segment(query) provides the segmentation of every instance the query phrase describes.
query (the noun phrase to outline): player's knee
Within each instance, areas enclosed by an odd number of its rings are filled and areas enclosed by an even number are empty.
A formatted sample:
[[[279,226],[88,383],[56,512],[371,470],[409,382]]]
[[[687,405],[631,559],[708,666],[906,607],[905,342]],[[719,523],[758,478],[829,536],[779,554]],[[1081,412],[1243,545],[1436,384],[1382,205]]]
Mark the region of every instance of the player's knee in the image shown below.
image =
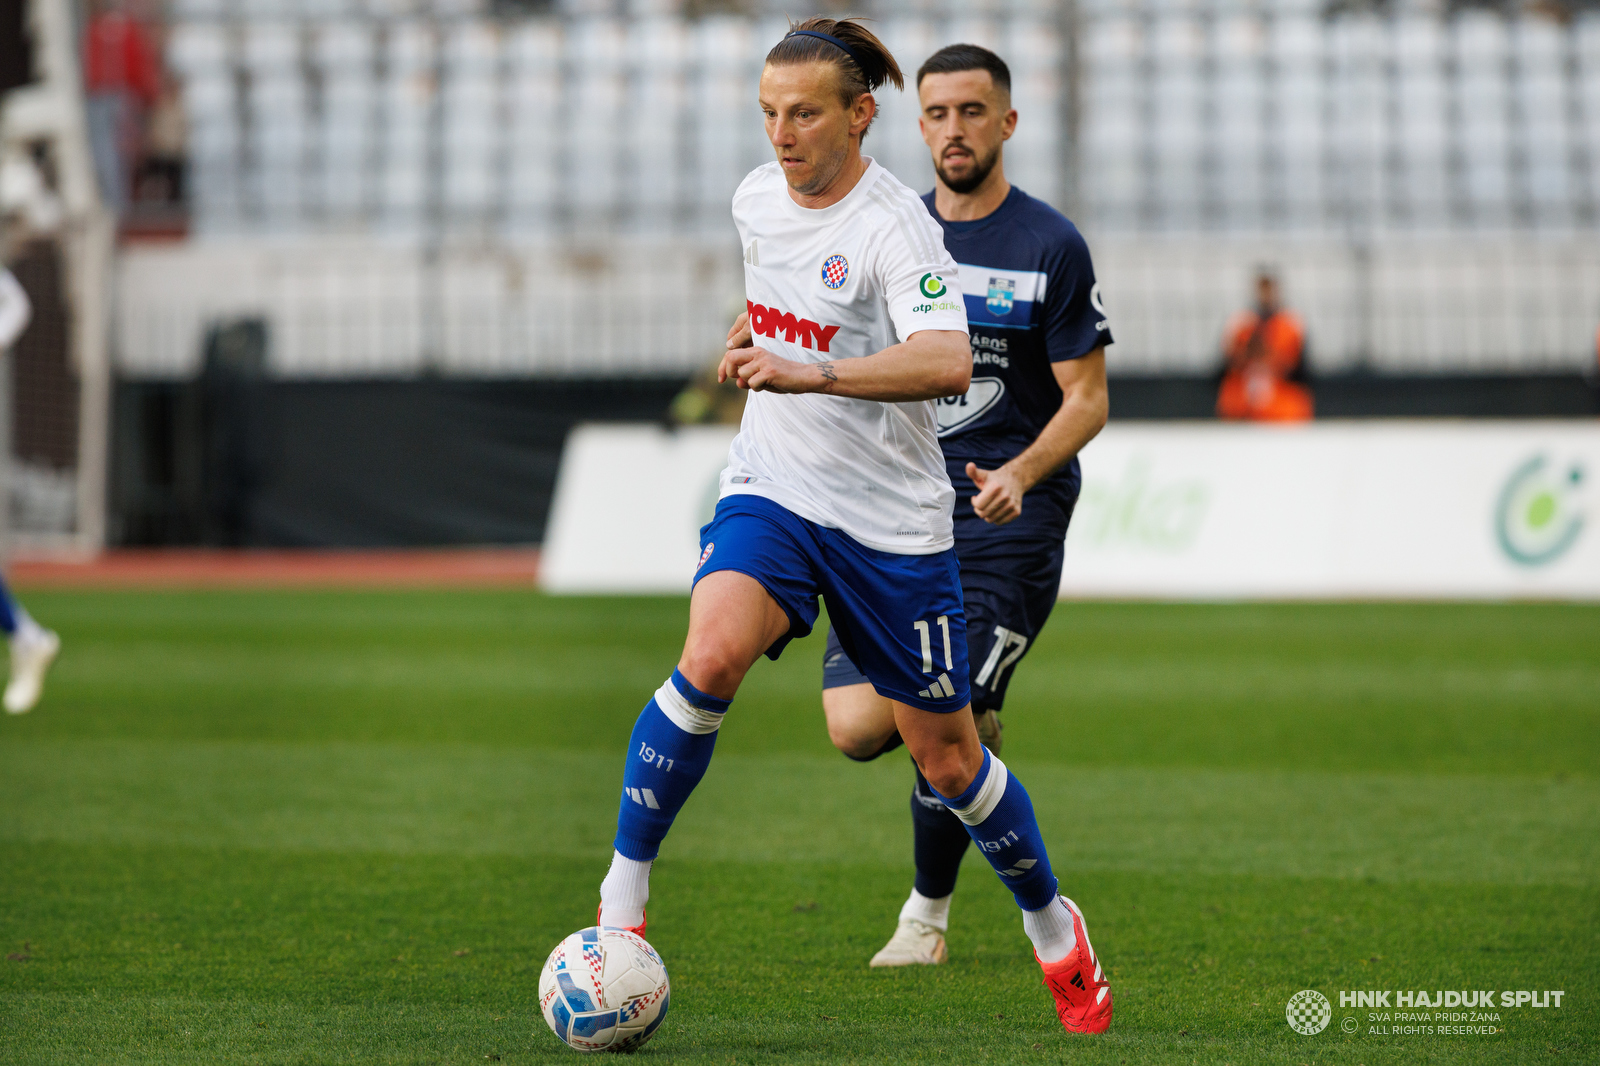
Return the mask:
[[[678,669],[690,683],[702,691],[723,699],[732,699],[750,665],[731,650],[715,645],[686,648]]]
[[[852,759],[861,760],[869,760],[882,752],[887,738],[886,734],[868,734],[862,732],[851,724],[837,723],[830,719],[828,723],[828,729],[830,740],[839,751]]]
[[[917,761],[925,779],[938,794],[947,798],[957,797],[971,785],[976,775],[976,768],[971,766],[958,745],[948,744],[920,753]]]
[[[838,750],[852,759],[865,760],[874,758],[884,751],[890,739],[897,733],[892,705],[874,691],[870,683],[824,688],[822,699],[828,733],[831,741]]]

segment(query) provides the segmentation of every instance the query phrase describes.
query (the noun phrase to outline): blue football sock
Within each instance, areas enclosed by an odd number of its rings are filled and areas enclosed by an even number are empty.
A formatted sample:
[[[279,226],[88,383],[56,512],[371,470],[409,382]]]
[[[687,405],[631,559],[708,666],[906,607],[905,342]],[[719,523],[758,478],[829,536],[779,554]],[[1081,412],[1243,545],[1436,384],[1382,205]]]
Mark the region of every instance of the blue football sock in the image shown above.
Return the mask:
[[[1051,905],[1056,898],[1057,886],[1028,793],[1002,762],[985,748],[983,765],[969,787],[955,798],[940,797],[967,828],[968,833],[1025,911],[1036,911]]]
[[[637,862],[653,860],[674,819],[706,771],[715,745],[716,735],[730,702],[699,691],[675,669],[669,681],[661,687],[642,711],[633,730],[625,766],[615,848],[622,855]]]
[[[9,589],[1,578],[0,580],[0,632],[8,637],[15,633],[18,627],[19,617],[21,610],[12,597]]]

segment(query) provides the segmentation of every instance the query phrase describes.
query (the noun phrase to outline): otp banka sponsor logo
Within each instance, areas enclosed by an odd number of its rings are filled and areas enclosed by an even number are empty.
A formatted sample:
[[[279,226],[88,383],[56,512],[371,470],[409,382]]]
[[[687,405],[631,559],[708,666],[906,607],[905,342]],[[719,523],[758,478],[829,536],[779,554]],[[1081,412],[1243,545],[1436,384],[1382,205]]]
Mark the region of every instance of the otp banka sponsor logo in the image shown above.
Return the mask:
[[[911,307],[912,312],[923,313],[942,310],[964,310],[961,304],[954,300],[940,298],[947,296],[949,290],[942,277],[932,272],[923,275],[919,283],[919,294],[929,302],[915,304]]]
[[[1584,482],[1584,471],[1579,461],[1555,462],[1548,455],[1540,454],[1527,459],[1508,476],[1498,496],[1494,519],[1497,541],[1507,557],[1517,564],[1535,567],[1553,562],[1567,552],[1579,538],[1585,526],[1580,497]]]
[[[798,319],[791,313],[747,301],[750,326],[753,334],[775,338],[780,331],[784,334],[783,340],[790,343],[798,342],[804,347],[827,353],[832,338],[841,327],[837,325],[821,325],[808,319]]]
[[[1004,383],[997,377],[972,378],[967,394],[941,398],[936,401],[939,437],[945,436],[973,422],[993,407],[1000,399],[1004,392]]]

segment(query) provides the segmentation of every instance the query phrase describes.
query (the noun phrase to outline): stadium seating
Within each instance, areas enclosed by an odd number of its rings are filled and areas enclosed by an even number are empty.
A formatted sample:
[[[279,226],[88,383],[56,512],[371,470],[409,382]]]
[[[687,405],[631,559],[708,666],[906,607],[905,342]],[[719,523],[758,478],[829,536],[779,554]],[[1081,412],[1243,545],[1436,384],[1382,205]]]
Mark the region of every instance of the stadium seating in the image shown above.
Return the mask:
[[[970,40],[997,48],[1009,58],[1022,127],[1007,149],[1008,174],[1017,185],[1067,208],[1095,243],[1126,367],[1174,369],[1210,357],[1222,316],[1244,290],[1231,276],[1257,259],[1296,265],[1287,282],[1309,317],[1318,367],[1576,366],[1593,358],[1592,246],[1600,213],[1600,12],[1560,23],[1531,12],[1510,18],[1478,8],[1443,18],[1413,4],[1388,15],[1352,9],[1328,14],[1315,0],[1080,2],[1075,71],[1064,62],[1062,11],[1044,2],[953,6],[897,0],[882,7],[878,28],[909,70],[943,41]],[[544,18],[495,18],[482,0],[174,0],[166,51],[189,113],[195,255],[213,241],[364,239],[493,248],[535,275],[572,253],[601,271],[548,282],[537,297],[473,268],[431,283],[479,301],[433,356],[453,366],[534,371],[571,357],[544,348],[566,329],[544,301],[584,302],[628,278],[662,303],[617,323],[604,351],[665,352],[645,324],[672,304],[670,269],[631,261],[641,255],[728,287],[696,296],[718,316],[737,302],[734,276],[687,265],[721,257],[732,236],[726,204],[740,178],[768,157],[754,104],[762,50],[785,28],[777,12],[683,18],[668,0],[631,2],[624,18],[612,5],[570,0]],[[918,189],[933,181],[911,94],[885,93],[866,151]],[[1214,252],[1225,264],[1202,284],[1175,268],[1178,247]],[[181,288],[148,314],[168,324],[202,314]],[[361,285],[343,285],[353,331],[377,320]],[[699,360],[700,340],[667,359]],[[354,351],[382,348],[369,334]],[[1519,346],[1515,332],[1545,339]]]

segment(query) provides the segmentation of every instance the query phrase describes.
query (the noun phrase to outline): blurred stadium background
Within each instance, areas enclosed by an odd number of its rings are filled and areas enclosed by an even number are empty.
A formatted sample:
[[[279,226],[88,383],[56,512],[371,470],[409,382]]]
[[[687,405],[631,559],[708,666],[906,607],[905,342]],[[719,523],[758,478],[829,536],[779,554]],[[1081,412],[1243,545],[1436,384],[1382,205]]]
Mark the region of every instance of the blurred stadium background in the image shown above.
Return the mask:
[[[640,706],[681,647],[687,578],[731,427],[664,426],[743,301],[729,194],[768,155],[753,98],[760,59],[792,13],[772,0],[0,0],[0,254],[32,298],[33,322],[0,365],[7,576],[64,647],[38,710],[0,718],[0,1057],[9,1063],[566,1062],[525,994],[548,947],[588,918],[610,853],[614,768]],[[1006,152],[1011,179],[1066,211],[1088,234],[1113,327],[1111,425],[1090,447],[1066,562],[1064,603],[1010,686],[1006,758],[1025,778],[1118,988],[1115,1029],[1073,1062],[1505,1062],[1600,1061],[1600,531],[1600,337],[1600,6],[1323,0],[862,0],[906,68],[958,39],[992,45],[1011,62],[1022,126]],[[820,631],[747,679],[709,775],[664,850],[650,934],[673,968],[674,1015],[651,1050],[681,1061],[1029,1062],[1061,1037],[1002,886],[968,868],[947,966],[868,971],[911,875],[903,761],[850,764],[831,749],[816,711]],[[1318,421],[1302,426],[1214,425],[1223,331],[1266,265],[1306,324]],[[1561,1010],[1510,1009],[1493,1036],[1301,1035],[1285,1025],[1284,1003],[1310,989],[1564,989]],[[932,183],[911,97],[887,92],[866,148],[914,187]],[[1325,602],[1363,598],[1588,602]]]
[[[95,550],[104,545],[390,546],[540,543],[566,430],[582,419],[653,420],[716,349],[742,285],[727,202],[739,179],[769,155],[752,103],[761,57],[790,12],[769,0],[180,0],[54,5],[10,3],[30,20],[35,84],[13,91],[4,122],[7,209],[18,218],[6,255],[35,300],[36,322],[15,351],[12,510],[18,544]],[[1193,0],[1028,2],[880,0],[861,5],[908,68],[951,40],[986,43],[1012,63],[1022,127],[1006,151],[1009,176],[1074,217],[1090,240],[1118,341],[1110,353],[1114,418],[1211,417],[1222,327],[1249,300],[1252,271],[1271,265],[1306,324],[1320,416],[1587,416],[1600,410],[1600,8],[1592,4]],[[94,98],[76,80],[85,28],[110,11],[133,19],[150,41],[158,69],[123,160],[130,198],[118,210],[91,172]],[[910,94],[886,93],[867,150],[916,188],[933,181]]]

